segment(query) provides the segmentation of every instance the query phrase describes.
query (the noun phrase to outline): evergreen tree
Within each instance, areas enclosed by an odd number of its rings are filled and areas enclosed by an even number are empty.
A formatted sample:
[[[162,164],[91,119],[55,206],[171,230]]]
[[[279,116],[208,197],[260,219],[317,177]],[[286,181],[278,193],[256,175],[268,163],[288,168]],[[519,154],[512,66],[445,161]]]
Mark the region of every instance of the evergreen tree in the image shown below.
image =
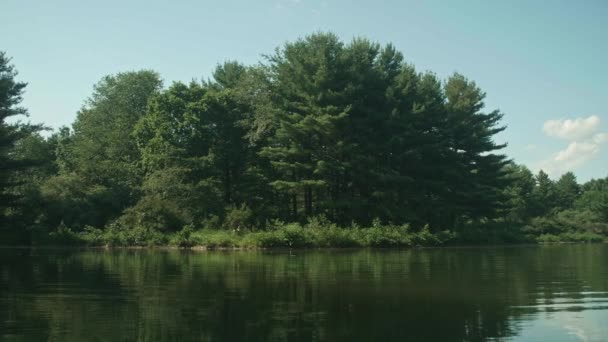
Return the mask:
[[[456,161],[450,169],[451,174],[447,178],[449,192],[446,196],[453,207],[457,210],[456,215],[464,215],[475,218],[484,217],[492,218],[497,216],[504,200],[502,189],[510,183],[504,167],[509,163],[505,155],[495,153],[506,146],[505,144],[496,144],[493,139],[496,134],[502,131],[506,128],[498,125],[503,115],[498,111],[483,113],[485,94],[475,84],[458,73],[449,78],[445,85],[447,120],[448,131],[446,135],[448,142],[448,149],[446,153],[446,159]]]
[[[26,84],[15,80],[17,73],[13,65],[10,64],[11,60],[5,53],[0,51],[0,221],[4,220],[7,214],[6,210],[17,205],[21,197],[21,195],[13,191],[15,186],[22,183],[22,179],[18,179],[17,173],[37,164],[34,160],[21,158],[15,149],[16,144],[22,139],[37,131],[41,127],[17,123],[10,123],[6,120],[12,117],[22,115],[27,115],[26,109],[19,106]]]
[[[322,205],[314,200],[322,201],[326,192],[337,191],[336,184],[329,184],[329,177],[333,176],[331,180],[336,180],[344,172],[339,155],[342,144],[338,130],[340,124],[348,114],[348,107],[343,104],[341,92],[345,87],[344,73],[343,46],[336,36],[331,34],[317,34],[287,45],[275,55],[270,58],[271,77],[275,81],[272,86],[272,100],[277,109],[275,116],[277,127],[267,146],[262,147],[261,155],[270,160],[279,178],[270,183],[285,199],[282,212],[289,213],[286,218],[294,220],[324,212]],[[303,215],[300,215],[300,203],[303,203]]]
[[[555,184],[544,171],[540,170],[535,178],[536,182],[536,186],[533,193],[534,201],[534,216],[542,216],[547,214],[554,210],[557,206],[557,190]]]
[[[601,179],[593,179],[586,183],[582,187],[582,193],[578,199],[574,202],[574,208],[578,210],[588,210],[598,215],[604,223],[608,223],[608,177]]]
[[[536,185],[534,175],[527,167],[514,164],[507,165],[506,169],[508,170],[511,180],[511,184],[505,188],[505,194],[507,198],[506,209],[504,213],[505,217],[508,221],[520,223],[525,222],[532,217],[534,208],[534,200],[533,195]]]
[[[572,208],[573,204],[577,200],[581,193],[581,186],[577,183],[576,176],[571,172],[567,172],[561,176],[559,180],[555,183],[556,189],[557,205],[559,209],[563,210]]]

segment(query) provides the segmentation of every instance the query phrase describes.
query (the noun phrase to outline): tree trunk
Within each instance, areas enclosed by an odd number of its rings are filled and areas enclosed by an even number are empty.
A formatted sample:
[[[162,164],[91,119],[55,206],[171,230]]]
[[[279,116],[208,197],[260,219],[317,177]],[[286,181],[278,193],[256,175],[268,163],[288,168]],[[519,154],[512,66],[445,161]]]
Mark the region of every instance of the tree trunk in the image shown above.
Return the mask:
[[[312,216],[312,201],[313,203],[312,194],[312,190],[310,186],[309,186],[305,188],[305,213],[306,217],[308,217]]]

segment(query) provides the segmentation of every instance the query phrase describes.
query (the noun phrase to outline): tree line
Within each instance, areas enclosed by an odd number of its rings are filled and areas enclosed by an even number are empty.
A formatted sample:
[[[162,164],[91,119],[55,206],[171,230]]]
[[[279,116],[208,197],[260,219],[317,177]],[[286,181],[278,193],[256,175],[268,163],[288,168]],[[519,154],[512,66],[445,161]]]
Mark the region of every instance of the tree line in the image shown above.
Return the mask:
[[[345,43],[332,33],[317,33],[283,45],[257,65],[248,66],[231,60],[217,66],[211,79],[164,86],[159,74],[148,69],[106,76],[94,86],[93,92],[78,112],[73,125],[42,135],[41,126],[5,120],[28,112],[19,105],[26,84],[16,81],[16,72],[5,52],[0,55],[0,169],[1,217],[3,230],[27,240],[32,230],[52,232],[61,226],[80,232],[87,227],[125,229],[140,228],[153,231],[176,232],[187,226],[222,229],[264,229],[273,221],[305,223],[316,216],[342,227],[353,225],[367,226],[376,221],[393,224],[409,224],[417,230],[427,225],[432,230],[463,230],[472,225],[508,224],[536,234],[555,234],[582,229],[603,235],[608,221],[608,177],[579,185],[571,172],[554,182],[542,171],[535,175],[500,152],[506,145],[494,142],[495,135],[505,129],[501,124],[502,112],[484,108],[485,93],[474,82],[457,73],[443,80],[431,72],[418,72],[391,44],[383,45],[360,38]]]

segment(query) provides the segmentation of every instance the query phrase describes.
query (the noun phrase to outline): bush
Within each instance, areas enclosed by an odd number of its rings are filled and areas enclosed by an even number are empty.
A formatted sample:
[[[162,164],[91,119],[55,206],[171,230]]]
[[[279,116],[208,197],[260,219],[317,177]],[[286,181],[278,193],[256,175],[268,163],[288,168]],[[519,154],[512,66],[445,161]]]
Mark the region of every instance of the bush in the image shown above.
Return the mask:
[[[194,229],[193,225],[186,225],[181,230],[174,234],[170,240],[170,244],[181,247],[189,247],[195,245],[196,243],[192,236]]]
[[[159,246],[166,245],[169,241],[168,236],[160,232],[140,227],[136,227],[132,229],[126,229],[123,227],[114,224],[105,229],[101,235],[100,240],[96,240],[96,235],[94,231],[84,232],[85,236],[89,236],[91,238],[86,240],[91,243],[97,241],[101,241],[103,245],[112,246]]]
[[[433,235],[430,231],[430,227],[427,225],[425,225],[422,230],[413,236],[413,242],[418,245],[429,245],[433,246],[438,244],[438,240],[436,236]]]
[[[275,231],[265,231],[261,232],[256,232],[247,234],[243,239],[242,246],[249,247],[269,248],[278,247],[285,247],[284,241],[282,236]]]
[[[577,210],[565,210],[556,213],[548,217],[541,217],[533,218],[530,223],[523,228],[525,232],[537,235],[560,235],[566,233],[580,233],[587,232],[595,234],[608,234],[608,223],[602,221],[601,216],[591,211],[585,210],[581,211]]]
[[[575,242],[579,243],[581,242],[585,243],[602,242],[605,240],[605,237],[591,232],[568,232],[561,234],[557,235],[549,234],[543,234],[538,237],[537,241],[541,243],[548,243],[571,242]]]
[[[191,239],[196,245],[200,245],[204,246],[208,248],[222,248],[237,247],[239,246],[238,239],[235,233],[227,231],[219,230],[215,231],[211,230],[204,230],[197,232],[193,233]]]
[[[561,242],[561,240],[559,236],[551,234],[543,234],[539,236],[538,235],[537,241],[543,243],[556,243]]]
[[[117,223],[122,226],[128,228],[140,227],[147,231],[154,231],[173,232],[177,231],[192,221],[190,217],[173,202],[162,198],[160,195],[150,195],[142,198],[134,207],[127,209],[123,215],[119,219]]]
[[[284,247],[296,248],[309,247],[313,245],[312,233],[310,234],[309,230],[303,228],[298,223],[287,224],[284,228],[274,232],[282,235],[282,238],[284,242],[285,246]]]
[[[106,235],[107,235],[106,231],[90,226],[85,226],[83,230],[84,231],[79,234],[84,243],[91,246],[99,246],[106,245]]]
[[[314,245],[320,247],[359,247],[364,245],[357,236],[359,232],[358,230],[340,228],[333,224],[324,228],[310,228]]]
[[[494,244],[517,243],[524,243],[535,242],[535,238],[533,234],[528,231],[524,232],[521,227],[509,222],[488,222],[486,223],[470,223],[461,230],[455,233],[444,232],[437,235],[440,240],[446,242],[445,238],[446,234],[452,236],[447,236],[449,242],[455,242],[461,244]]]
[[[77,245],[82,243],[82,242],[77,233],[72,230],[66,226],[62,222],[56,230],[56,231],[49,233],[49,240],[50,244],[67,245]]]
[[[370,227],[362,228],[354,224],[347,228],[342,228],[332,223],[322,216],[313,217],[303,226],[298,223],[286,223],[276,220],[267,223],[264,231],[233,229],[234,230],[216,229],[196,230],[192,224],[183,226],[181,230],[171,233],[163,232],[143,226],[126,227],[122,221],[112,224],[103,229],[85,226],[82,232],[76,232],[62,224],[53,233],[48,233],[41,228],[33,228],[29,230],[33,241],[37,244],[85,245],[94,246],[164,246],[169,245],[181,247],[202,246],[209,248],[253,248],[370,247],[442,246],[452,244],[515,243],[529,242],[548,243],[571,242],[602,242],[605,238],[602,223],[595,222],[583,213],[574,213],[566,211],[557,214],[550,218],[538,218],[522,229],[505,222],[467,223],[459,232],[447,231],[432,232],[428,225],[416,232],[410,231],[409,225],[382,225],[379,220],[374,220]],[[235,210],[230,222],[235,223],[248,216],[248,208],[242,207]],[[564,223],[574,226],[574,219],[579,220],[578,231]],[[551,225],[550,233],[541,233]]]
[[[580,232],[576,233],[568,233],[562,234],[562,239],[566,241],[579,242],[591,243],[594,242],[603,242],[605,239],[605,237],[591,232]]]
[[[365,246],[374,247],[390,247],[409,246],[412,244],[411,237],[408,233],[409,226],[382,226],[378,224],[373,224],[372,227],[366,229],[362,229],[361,232],[363,236],[363,241]]]
[[[240,207],[232,207],[228,209],[223,225],[226,229],[238,231],[250,228],[253,222],[253,212],[244,204]]]

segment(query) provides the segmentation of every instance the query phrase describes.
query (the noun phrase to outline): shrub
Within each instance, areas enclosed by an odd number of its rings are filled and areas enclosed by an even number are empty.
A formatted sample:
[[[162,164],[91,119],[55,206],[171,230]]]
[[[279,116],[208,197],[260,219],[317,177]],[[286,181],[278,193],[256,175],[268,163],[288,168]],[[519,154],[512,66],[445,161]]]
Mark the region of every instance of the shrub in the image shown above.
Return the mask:
[[[237,236],[232,232],[219,230],[215,231],[211,230],[203,230],[192,234],[192,241],[197,242],[195,243],[210,248],[221,248],[236,247],[239,245]]]
[[[140,227],[145,230],[170,232],[179,230],[186,224],[191,222],[191,218],[173,202],[164,199],[159,195],[144,196],[135,206],[126,210],[122,217],[119,217],[118,224],[126,228]]]
[[[49,234],[49,241],[51,244],[68,245],[73,245],[82,244],[81,240],[76,232],[72,231],[71,229],[66,226],[62,222],[55,231]]]
[[[243,230],[251,227],[253,222],[253,213],[250,208],[243,204],[241,207],[232,207],[227,210],[227,213],[223,223],[224,228],[237,231]]]
[[[313,240],[311,235],[308,230],[304,229],[303,227],[296,223],[292,223],[287,225],[275,233],[282,234],[285,245],[284,247],[297,248],[308,247],[313,245]]]
[[[181,230],[174,234],[170,240],[170,244],[182,247],[189,247],[195,245],[195,241],[192,237],[192,233],[195,231],[193,225],[186,225]]]
[[[378,221],[374,220],[371,227],[366,229],[362,229],[361,232],[363,236],[363,241],[365,246],[374,247],[389,247],[408,246],[412,244],[410,236],[408,233],[409,229],[409,225],[393,226],[382,226]]]
[[[333,224],[324,228],[315,228],[313,229],[309,228],[311,231],[314,245],[320,247],[354,247],[363,246],[363,244],[357,236],[358,230],[340,228]]]
[[[106,237],[107,233],[104,231],[91,226],[85,226],[83,230],[80,234],[81,239],[88,245],[93,246],[100,246],[106,244]]]

